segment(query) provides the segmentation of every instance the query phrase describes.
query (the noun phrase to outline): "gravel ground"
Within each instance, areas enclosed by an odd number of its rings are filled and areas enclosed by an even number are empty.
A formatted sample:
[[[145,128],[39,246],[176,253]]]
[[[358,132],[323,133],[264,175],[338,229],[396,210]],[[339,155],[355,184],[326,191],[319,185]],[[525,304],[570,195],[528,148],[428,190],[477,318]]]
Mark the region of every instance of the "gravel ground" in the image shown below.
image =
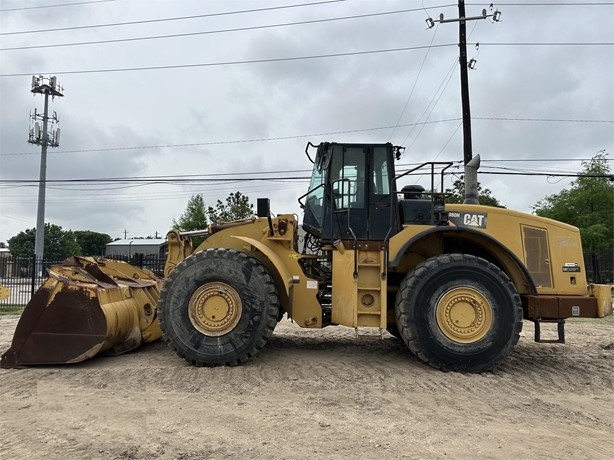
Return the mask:
[[[136,352],[116,357],[99,357],[77,365],[0,370],[0,458],[21,459],[228,459],[349,459],[442,459],[501,459],[610,459],[614,450],[614,322],[611,317],[605,320],[569,321],[566,345],[535,344],[532,323],[526,323],[519,343],[510,357],[495,371],[478,375],[439,372],[421,363],[396,339],[374,333],[356,338],[353,330],[341,327],[306,331],[283,319],[262,354],[242,366],[231,368],[191,368],[160,341],[143,347]],[[0,352],[8,349],[18,316],[0,316]]]

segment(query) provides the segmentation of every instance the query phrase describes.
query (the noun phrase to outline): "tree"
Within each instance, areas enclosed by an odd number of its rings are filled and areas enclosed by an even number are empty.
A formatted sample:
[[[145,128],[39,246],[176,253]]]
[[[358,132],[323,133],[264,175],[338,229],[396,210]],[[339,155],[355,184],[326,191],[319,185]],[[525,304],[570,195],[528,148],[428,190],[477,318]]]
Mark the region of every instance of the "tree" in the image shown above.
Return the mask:
[[[173,227],[184,231],[199,230],[203,230],[207,229],[208,225],[204,200],[202,194],[193,195],[188,201],[186,211],[181,216],[178,221],[173,218]],[[205,239],[205,237],[192,237],[192,244],[196,249]]]
[[[76,240],[72,231],[63,231],[62,227],[54,224],[46,223],[44,230],[44,259],[59,260],[74,255],[79,255],[82,249]],[[22,257],[31,257],[34,253],[36,229],[32,228],[21,232],[8,240],[10,251],[13,256]]]
[[[107,234],[86,230],[84,231],[74,231],[73,234],[76,242],[81,248],[81,255],[92,256],[96,256],[104,254],[106,244],[112,242],[112,238]]]
[[[550,218],[576,226],[580,229],[583,249],[586,254],[591,254],[596,282],[600,282],[599,271],[596,265],[597,259],[597,254],[614,249],[614,181],[605,151],[601,151],[589,161],[582,163],[583,169],[578,178],[572,182],[569,189],[564,189],[560,193],[547,196],[534,205],[533,209],[537,215]]]
[[[446,189],[446,193],[450,193],[453,195],[446,197],[446,202],[454,204],[457,203],[463,203],[465,198],[465,181],[460,179],[453,182],[453,189]],[[493,196],[491,190],[482,188],[478,181],[477,192],[478,190],[478,198],[480,205],[503,207],[498,200],[498,199]]]
[[[208,206],[207,213],[212,223],[225,222],[244,219],[250,217],[254,214],[253,209],[253,205],[249,203],[249,198],[241,193],[240,190],[234,193],[230,193],[226,200],[225,204],[218,200],[215,208]]]
[[[253,215],[253,205],[249,203],[249,198],[238,191],[229,195],[224,203],[218,200],[216,206],[206,208],[202,194],[193,195],[189,200],[185,211],[178,220],[173,219],[173,227],[183,231],[198,230],[205,230],[208,226],[208,221],[215,223],[244,219]],[[203,242],[205,238],[201,237],[192,237],[192,244],[195,248]]]
[[[180,216],[179,220],[173,219],[173,227],[184,231],[197,230],[203,230],[207,228],[208,224],[205,205],[202,194],[192,195],[192,196],[188,201],[186,211]]]

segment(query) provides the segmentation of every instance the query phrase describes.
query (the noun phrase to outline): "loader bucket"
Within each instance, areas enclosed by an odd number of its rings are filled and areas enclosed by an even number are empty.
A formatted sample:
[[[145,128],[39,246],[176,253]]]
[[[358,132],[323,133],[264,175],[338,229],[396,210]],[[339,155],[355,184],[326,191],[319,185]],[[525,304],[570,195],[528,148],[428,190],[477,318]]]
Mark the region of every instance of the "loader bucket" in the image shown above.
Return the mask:
[[[73,257],[49,268],[49,277],[35,293],[22,314],[15,331],[11,347],[0,358],[0,368],[22,367],[28,365],[78,363],[101,353],[118,354],[135,349],[142,343],[157,340],[162,336],[156,313],[156,308],[162,281],[151,272],[123,262],[85,257]]]

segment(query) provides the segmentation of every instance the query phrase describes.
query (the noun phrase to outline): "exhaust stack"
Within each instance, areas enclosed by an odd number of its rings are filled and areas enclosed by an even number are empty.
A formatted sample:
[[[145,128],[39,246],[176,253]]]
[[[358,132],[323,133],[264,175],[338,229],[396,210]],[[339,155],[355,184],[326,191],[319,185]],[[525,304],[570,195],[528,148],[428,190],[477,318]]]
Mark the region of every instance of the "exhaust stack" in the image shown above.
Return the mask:
[[[465,166],[465,197],[464,204],[479,204],[478,195],[478,188],[477,171],[480,165],[480,158],[479,154],[471,159]]]

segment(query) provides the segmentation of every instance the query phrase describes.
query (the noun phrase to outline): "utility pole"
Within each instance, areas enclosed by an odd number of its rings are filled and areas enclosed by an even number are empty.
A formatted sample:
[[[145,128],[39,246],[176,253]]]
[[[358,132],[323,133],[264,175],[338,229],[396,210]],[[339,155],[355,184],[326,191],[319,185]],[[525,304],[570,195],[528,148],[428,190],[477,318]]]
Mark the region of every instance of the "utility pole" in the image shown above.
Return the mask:
[[[472,157],[471,117],[470,114],[469,88],[468,83],[468,68],[466,42],[466,20],[459,20],[459,60],[460,70],[461,92],[463,127],[463,143],[464,163],[465,165],[471,161]],[[466,18],[464,0],[459,0],[458,8],[459,10],[459,18]]]
[[[60,128],[53,129],[54,125],[60,123],[55,110],[52,117],[48,115],[49,103],[49,96],[53,98],[63,96],[63,88],[58,85],[55,77],[32,76],[32,83],[31,92],[35,94],[44,94],[44,110],[42,115],[35,109],[31,117],[33,124],[29,131],[28,143],[35,144],[41,146],[41,155],[39,181],[37,217],[35,241],[35,256],[37,260],[42,260],[44,253],[45,195],[46,189],[46,172],[47,146],[55,147],[59,147]],[[38,120],[42,120],[42,128],[40,121]]]
[[[439,19],[433,19],[429,17],[426,21],[428,28],[432,28],[436,22],[441,23],[459,22],[459,56],[462,110],[463,130],[463,154],[465,169],[465,203],[472,204],[479,204],[477,198],[477,169],[479,166],[479,156],[473,163],[470,104],[468,77],[468,68],[474,69],[475,60],[467,61],[467,51],[466,47],[467,43],[466,26],[467,21],[478,20],[482,20],[490,17],[496,22],[500,21],[501,14],[499,10],[495,10],[492,14],[488,14],[486,9],[483,9],[481,16],[466,17],[464,0],[459,0],[458,4],[459,18],[445,19],[443,13],[439,15]],[[467,179],[471,177],[471,182]]]

